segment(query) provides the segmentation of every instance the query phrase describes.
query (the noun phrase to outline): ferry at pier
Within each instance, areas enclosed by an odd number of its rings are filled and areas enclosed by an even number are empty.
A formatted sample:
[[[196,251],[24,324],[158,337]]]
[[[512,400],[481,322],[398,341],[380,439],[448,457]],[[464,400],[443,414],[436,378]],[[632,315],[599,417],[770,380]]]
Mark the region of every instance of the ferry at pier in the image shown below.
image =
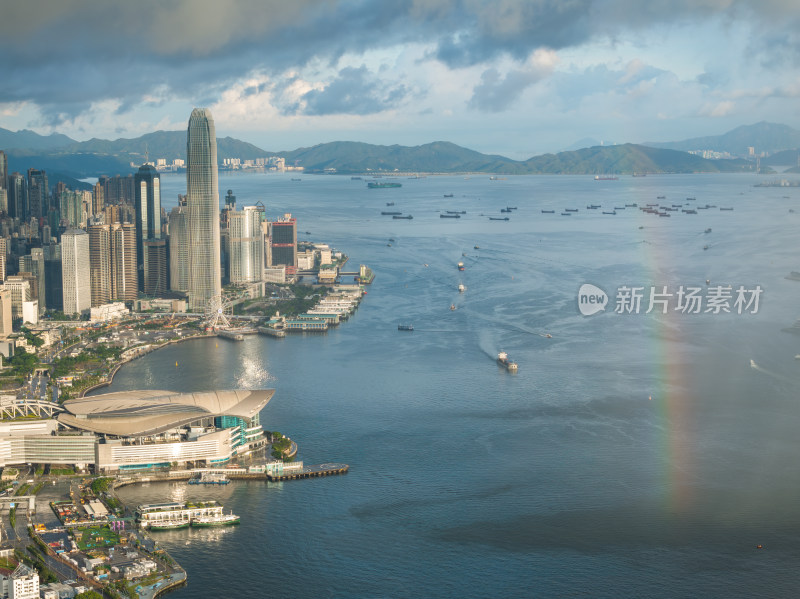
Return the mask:
[[[212,527],[240,524],[240,517],[231,513],[232,514],[223,514],[216,516],[196,517],[191,522],[191,527]]]
[[[159,522],[159,523],[150,525],[149,530],[154,531],[165,531],[183,529],[188,528],[191,523],[187,520],[176,520],[172,521]]]

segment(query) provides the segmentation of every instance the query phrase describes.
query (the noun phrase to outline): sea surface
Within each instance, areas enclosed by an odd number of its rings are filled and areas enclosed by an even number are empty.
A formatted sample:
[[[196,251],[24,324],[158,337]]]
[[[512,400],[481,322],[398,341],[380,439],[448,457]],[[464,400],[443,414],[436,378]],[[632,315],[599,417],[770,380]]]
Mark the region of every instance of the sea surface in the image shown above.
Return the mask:
[[[299,238],[327,243],[350,256],[349,267],[367,263],[377,275],[355,316],[326,334],[291,335],[282,340],[253,335],[238,343],[223,339],[197,340],[166,348],[124,366],[109,391],[144,388],[190,391],[210,389],[273,388],[277,391],[260,416],[265,429],[282,431],[298,443],[304,463],[344,462],[351,467],[347,475],[282,483],[235,483],[216,489],[157,483],[120,490],[129,504],[185,499],[217,498],[243,519],[239,527],[157,533],[159,542],[188,570],[188,585],[171,593],[174,598],[263,597],[791,597],[800,593],[800,396],[800,336],[782,331],[800,317],[800,283],[784,278],[799,267],[800,189],[754,187],[754,175],[666,175],[603,181],[581,176],[455,177],[397,178],[401,189],[366,189],[366,181],[337,176],[221,174],[220,199],[231,188],[242,206],[262,202],[271,218],[290,212],[298,218]],[[676,295],[680,287],[733,289],[728,311],[689,313],[649,306],[650,288]],[[588,282],[610,296],[605,311],[585,317],[578,310],[578,289]],[[630,207],[604,216],[616,206],[655,203],[718,207],[659,218]],[[619,287],[645,288],[639,312],[615,313]],[[169,209],[185,189],[185,176],[162,178],[163,204]],[[746,292],[760,287],[759,304],[738,314],[733,300],[740,285]],[[520,365],[513,375],[495,362],[502,350]],[[392,220],[381,209],[413,214],[413,220]],[[467,211],[460,219],[439,219],[442,210]],[[397,324],[414,324],[414,332],[397,331]]]

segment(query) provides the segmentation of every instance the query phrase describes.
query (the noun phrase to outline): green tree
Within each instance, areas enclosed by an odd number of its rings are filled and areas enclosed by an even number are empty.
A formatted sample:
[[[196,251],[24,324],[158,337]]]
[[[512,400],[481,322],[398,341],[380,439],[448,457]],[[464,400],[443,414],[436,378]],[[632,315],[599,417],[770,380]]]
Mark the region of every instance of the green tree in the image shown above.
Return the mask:
[[[103,596],[99,593],[93,590],[89,590],[79,594],[75,596],[75,599],[103,599]]]

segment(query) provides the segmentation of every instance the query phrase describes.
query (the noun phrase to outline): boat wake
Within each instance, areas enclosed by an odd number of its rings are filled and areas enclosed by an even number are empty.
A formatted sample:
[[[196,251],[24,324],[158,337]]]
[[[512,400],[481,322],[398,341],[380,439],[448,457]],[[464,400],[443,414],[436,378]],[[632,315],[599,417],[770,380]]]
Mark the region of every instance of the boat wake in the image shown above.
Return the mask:
[[[750,366],[752,369],[781,381],[788,383],[795,384],[797,381],[781,374],[773,372],[762,367],[758,365],[755,361],[751,359],[750,362]]]

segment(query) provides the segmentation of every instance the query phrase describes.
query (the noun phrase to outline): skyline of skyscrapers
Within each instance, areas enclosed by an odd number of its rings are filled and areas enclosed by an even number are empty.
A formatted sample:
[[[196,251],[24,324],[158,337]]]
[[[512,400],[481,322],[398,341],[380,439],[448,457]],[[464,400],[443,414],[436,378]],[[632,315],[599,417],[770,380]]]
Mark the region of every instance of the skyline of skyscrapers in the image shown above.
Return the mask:
[[[213,118],[209,110],[204,108],[195,108],[191,113],[187,130],[187,183],[189,283],[189,308],[195,310],[204,310],[210,299],[221,294],[220,239],[218,173],[216,136]]]

